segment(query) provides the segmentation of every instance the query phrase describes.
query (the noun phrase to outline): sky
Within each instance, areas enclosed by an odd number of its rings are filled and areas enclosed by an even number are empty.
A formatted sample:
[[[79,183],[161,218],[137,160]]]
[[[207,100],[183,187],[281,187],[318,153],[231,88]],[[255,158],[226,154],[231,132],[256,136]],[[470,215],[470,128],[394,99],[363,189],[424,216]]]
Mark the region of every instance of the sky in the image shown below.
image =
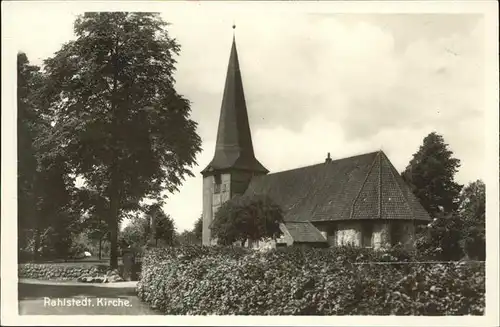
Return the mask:
[[[338,14],[269,11],[257,15],[240,10],[232,13],[200,10],[187,11],[166,9],[160,13],[169,24],[169,33],[182,46],[175,75],[177,91],[191,101],[192,117],[198,124],[203,150],[197,157],[198,166],[192,168],[196,177],[187,179],[176,194],[169,195],[164,211],[172,216],[179,231],[192,228],[202,209],[202,178],[199,172],[209,163],[214,153],[218,120],[233,31],[232,24],[236,24],[235,34],[256,157],[271,173],[323,162],[328,152],[335,159],[382,149],[399,171],[403,170],[428,133],[435,131],[442,135],[461,165],[455,179],[461,184],[484,178],[485,146],[484,137],[485,121],[484,80],[484,22],[481,15],[467,14]],[[71,12],[64,8],[47,6],[45,10],[27,10],[18,13],[11,23],[18,36],[15,41],[18,50],[25,52],[32,63],[39,65],[73,37],[72,25],[77,11]]]

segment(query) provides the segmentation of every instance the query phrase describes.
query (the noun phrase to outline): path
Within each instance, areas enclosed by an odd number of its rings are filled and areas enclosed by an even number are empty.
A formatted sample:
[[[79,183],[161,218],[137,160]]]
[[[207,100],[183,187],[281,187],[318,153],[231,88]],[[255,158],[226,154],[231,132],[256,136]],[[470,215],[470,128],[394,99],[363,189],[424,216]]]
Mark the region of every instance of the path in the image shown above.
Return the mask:
[[[89,284],[67,281],[46,281],[26,279],[20,279],[18,283],[19,305],[19,315],[153,315],[158,314],[137,298],[135,290],[136,282],[125,282],[98,284]],[[79,307],[76,300],[80,300]]]

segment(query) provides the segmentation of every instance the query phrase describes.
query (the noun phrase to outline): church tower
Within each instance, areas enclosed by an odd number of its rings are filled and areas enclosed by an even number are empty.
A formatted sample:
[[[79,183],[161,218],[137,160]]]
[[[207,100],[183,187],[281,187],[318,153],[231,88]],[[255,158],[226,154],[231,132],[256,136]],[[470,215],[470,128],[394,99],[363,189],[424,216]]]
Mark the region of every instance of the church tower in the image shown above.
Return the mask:
[[[267,174],[268,170],[255,158],[252,142],[248,117],[234,34],[230,55],[221,107],[214,158],[202,172],[203,179],[203,218],[202,241],[203,245],[210,245],[215,243],[211,236],[210,227],[216,212],[222,204],[238,194],[244,194],[253,176]]]

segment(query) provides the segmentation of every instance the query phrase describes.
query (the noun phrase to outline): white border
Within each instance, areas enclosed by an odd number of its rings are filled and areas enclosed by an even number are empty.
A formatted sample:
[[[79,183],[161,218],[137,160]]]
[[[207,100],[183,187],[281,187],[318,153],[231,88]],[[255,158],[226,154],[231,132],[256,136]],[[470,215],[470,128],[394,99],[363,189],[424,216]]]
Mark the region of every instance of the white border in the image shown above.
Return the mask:
[[[163,325],[223,325],[227,326],[242,325],[308,325],[325,326],[329,325],[412,326],[494,326],[499,322],[498,304],[499,212],[499,126],[498,93],[499,89],[498,42],[498,9],[496,1],[425,1],[419,2],[385,1],[257,2],[202,2],[198,1],[174,2],[121,1],[93,2],[68,1],[54,2],[45,1],[7,2],[3,1],[2,6],[2,168],[1,275],[1,322],[6,325]],[[485,317],[379,317],[375,316],[297,317],[274,316],[266,317],[211,316],[205,317],[170,316],[18,316],[17,287],[16,221],[17,214],[16,201],[17,188],[16,145],[16,94],[15,85],[17,49],[13,48],[11,40],[16,37],[8,24],[9,19],[15,19],[17,13],[27,6],[40,8],[40,15],[46,8],[55,7],[70,11],[158,11],[172,6],[189,12],[194,10],[227,12],[229,17],[242,11],[255,13],[275,11],[287,12],[360,13],[482,13],[485,19],[485,94],[487,113],[485,131],[464,131],[465,133],[484,132],[486,137],[487,161],[486,167],[487,207],[487,311]]]

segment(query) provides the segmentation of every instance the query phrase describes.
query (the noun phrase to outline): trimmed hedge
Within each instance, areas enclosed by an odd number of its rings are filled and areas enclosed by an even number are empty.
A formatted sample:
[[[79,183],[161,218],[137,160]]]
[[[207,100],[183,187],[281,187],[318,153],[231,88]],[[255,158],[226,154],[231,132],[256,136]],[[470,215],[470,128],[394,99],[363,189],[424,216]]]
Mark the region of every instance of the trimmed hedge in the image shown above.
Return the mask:
[[[75,280],[83,276],[89,276],[96,277],[105,275],[109,268],[107,265],[97,265],[93,266],[83,265],[73,265],[47,264],[30,263],[26,264],[18,264],[18,278],[25,278],[47,280]]]
[[[137,288],[139,298],[166,314],[183,315],[468,315],[484,315],[485,297],[485,276],[484,265],[461,262],[423,264],[415,262],[415,258],[401,250],[385,253],[353,248],[314,249],[288,248],[262,253],[235,247],[203,247],[191,246],[178,248],[154,249],[148,251],[143,260],[142,275]],[[389,261],[408,261],[403,264],[388,264],[362,263],[375,259]]]

